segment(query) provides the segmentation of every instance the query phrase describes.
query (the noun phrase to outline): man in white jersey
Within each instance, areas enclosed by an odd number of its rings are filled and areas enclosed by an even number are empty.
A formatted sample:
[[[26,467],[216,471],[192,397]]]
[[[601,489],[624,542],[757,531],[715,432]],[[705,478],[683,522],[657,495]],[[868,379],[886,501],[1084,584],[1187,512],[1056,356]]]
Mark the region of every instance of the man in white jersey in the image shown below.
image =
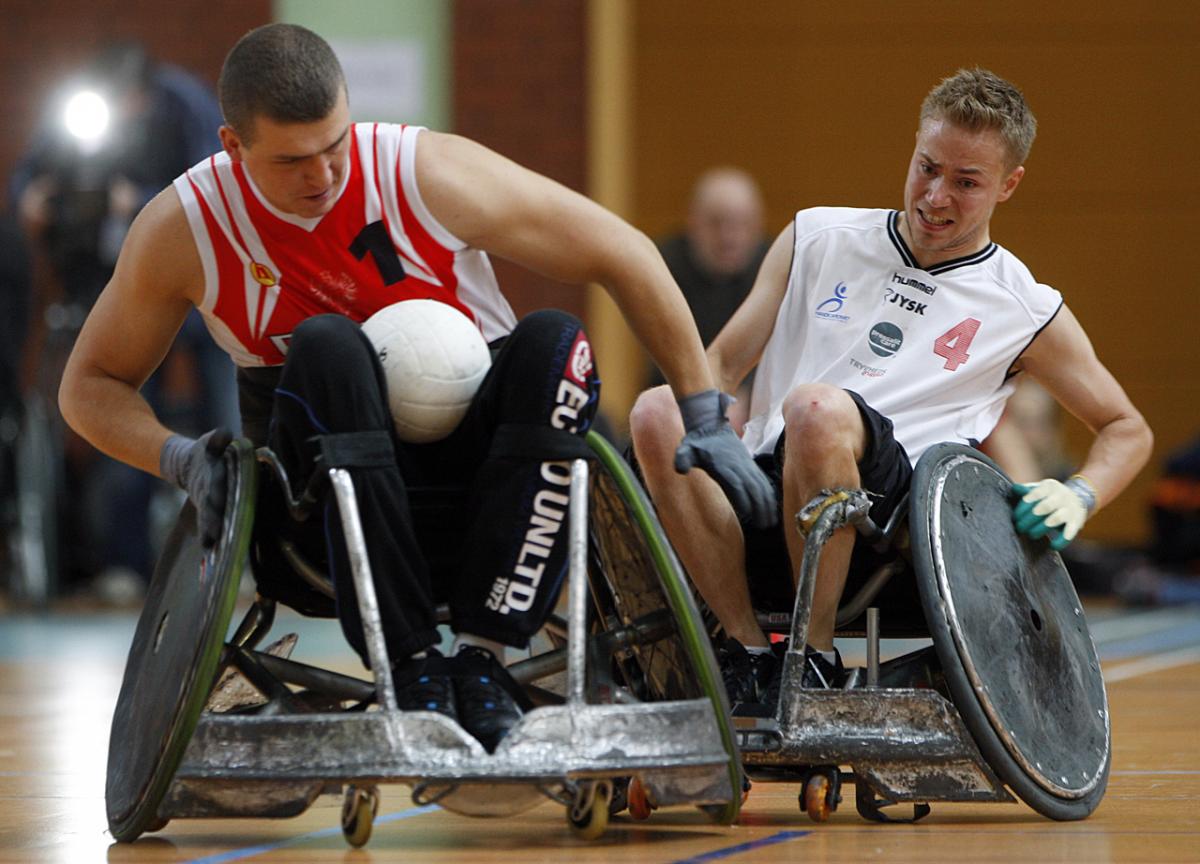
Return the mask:
[[[731,699],[753,713],[775,709],[781,665],[754,617],[752,596],[791,603],[805,543],[790,518],[824,488],[864,488],[872,497],[871,518],[882,526],[907,490],[914,463],[929,445],[945,440],[976,444],[990,434],[1021,372],[1037,380],[1096,435],[1080,471],[1064,484],[1049,479],[1021,489],[1014,516],[1018,529],[1036,538],[1048,534],[1057,549],[1071,540],[1089,515],[1118,495],[1147,460],[1153,439],[1149,428],[1112,375],[1098,360],[1084,331],[1054,289],[1037,283],[1019,260],[990,239],[989,224],[995,206],[1011,197],[1021,180],[1037,126],[1018,88],[984,69],[962,70],[933,89],[923,103],[901,211],[825,208],[802,210],[774,241],[749,297],[707,351],[715,379],[728,390],[758,365],[743,442],[779,486],[784,517],[770,533],[742,525],[712,485],[699,477],[676,475],[670,443],[683,427],[668,393],[652,389],[639,398],[630,420],[637,459],[663,523],[701,594],[722,623],[728,638],[718,649]],[[842,668],[832,641],[836,611],[849,579],[852,589],[868,572],[852,526],[835,533],[822,552],[811,614],[804,684],[836,687]],[[880,602],[919,608],[915,583],[889,585]]]
[[[276,23],[250,32],[230,50],[220,78],[222,152],[196,165],[147,205],[130,230],[115,271],[83,328],[64,374],[59,401],[67,421],[101,451],[181,486],[197,509],[201,540],[211,546],[220,532],[224,501],[223,430],[193,440],[173,433],[158,421],[138,392],[169,346],[189,308],[199,307],[216,339],[236,360],[244,427],[255,444],[269,444],[286,468],[296,496],[326,467],[351,470],[401,706],[445,713],[492,751],[519,717],[519,692],[498,661],[505,645],[524,646],[552,608],[567,565],[563,461],[579,453],[599,397],[599,377],[580,321],[549,309],[517,321],[497,285],[486,253],[495,253],[567,283],[599,282],[610,292],[678,394],[688,430],[680,443],[681,459],[712,473],[746,516],[765,524],[775,517],[774,490],[729,427],[686,304],[650,240],[594,203],[461,137],[387,124],[351,123],[344,75],[328,43],[303,27]],[[407,445],[395,439],[381,363],[358,324],[382,307],[415,296],[448,303],[472,318],[493,345],[494,361],[463,421],[445,440]],[[268,483],[260,495],[253,547],[259,591],[314,614],[337,614],[350,645],[367,658],[345,543],[328,490],[304,523],[288,517],[281,492]],[[337,606],[304,586],[279,559],[281,535],[325,566],[333,583]],[[407,496],[410,485],[448,484],[466,492],[427,534]],[[456,641],[452,658],[438,655],[435,604],[448,602]]]

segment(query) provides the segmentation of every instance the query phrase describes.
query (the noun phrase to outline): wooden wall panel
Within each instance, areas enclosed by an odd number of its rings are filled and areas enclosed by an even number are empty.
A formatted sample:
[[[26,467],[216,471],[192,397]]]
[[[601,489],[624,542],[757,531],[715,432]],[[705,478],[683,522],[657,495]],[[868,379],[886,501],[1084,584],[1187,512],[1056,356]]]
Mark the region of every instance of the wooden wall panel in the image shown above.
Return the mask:
[[[486,145],[512,159],[578,191],[584,191],[587,153],[586,106],[586,3],[581,0],[455,0],[452,26],[453,130]],[[539,308],[555,307],[582,316],[587,301],[583,288],[568,287],[499,259],[493,259],[501,285],[519,317]]]

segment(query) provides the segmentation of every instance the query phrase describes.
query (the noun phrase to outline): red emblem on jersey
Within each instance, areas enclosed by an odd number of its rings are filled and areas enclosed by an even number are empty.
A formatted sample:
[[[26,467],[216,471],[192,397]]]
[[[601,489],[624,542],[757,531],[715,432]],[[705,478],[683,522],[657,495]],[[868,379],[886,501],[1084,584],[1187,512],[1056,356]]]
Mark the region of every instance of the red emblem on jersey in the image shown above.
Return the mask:
[[[271,287],[277,284],[277,280],[272,270],[267,266],[258,262],[252,261],[249,267],[252,277],[261,285],[265,287]]]

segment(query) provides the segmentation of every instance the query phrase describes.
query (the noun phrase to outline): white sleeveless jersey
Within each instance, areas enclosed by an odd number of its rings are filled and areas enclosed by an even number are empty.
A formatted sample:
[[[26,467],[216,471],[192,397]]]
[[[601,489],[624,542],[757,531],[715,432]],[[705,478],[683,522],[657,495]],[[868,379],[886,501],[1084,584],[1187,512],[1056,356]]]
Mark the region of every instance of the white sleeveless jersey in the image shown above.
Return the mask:
[[[194,166],[174,181],[203,264],[206,291],[199,308],[216,342],[241,366],[270,366],[282,364],[293,329],[306,318],[323,313],[339,313],[361,322],[382,307],[404,299],[427,298],[447,303],[472,318],[489,342],[512,331],[516,316],[500,291],[487,255],[456,238],[429,213],[416,186],[415,157],[421,127],[362,123],[353,125],[345,182],[331,210],[318,218],[304,218],[279,211],[264,198],[242,165],[221,152]]]
[[[1059,292],[1038,282],[1013,254],[993,243],[973,254],[921,269],[899,233],[897,211],[842,208],[813,208],[796,213],[793,257],[787,287],[754,381],[744,442],[753,454],[770,453],[784,427],[781,407],[786,394],[801,383],[821,382],[859,393],[873,408],[893,421],[895,435],[914,463],[929,446],[942,441],[980,442],[993,430],[1015,385],[1010,367],[1063,305]]]

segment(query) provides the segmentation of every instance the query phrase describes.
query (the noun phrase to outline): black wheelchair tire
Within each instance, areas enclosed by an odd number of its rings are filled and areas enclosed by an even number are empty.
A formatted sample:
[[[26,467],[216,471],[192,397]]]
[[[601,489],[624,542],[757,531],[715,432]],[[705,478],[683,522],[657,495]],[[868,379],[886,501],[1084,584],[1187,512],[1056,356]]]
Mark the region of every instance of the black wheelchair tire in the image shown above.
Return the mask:
[[[1104,794],[1111,765],[1111,742],[1107,743],[1104,760],[1089,791],[1075,798],[1053,794],[1036,781],[1014,757],[998,734],[973,685],[957,647],[947,616],[947,606],[940,594],[934,576],[934,556],[930,500],[937,473],[948,460],[962,457],[1004,477],[1003,471],[989,458],[970,447],[949,443],[935,446],[923,455],[914,472],[910,502],[910,532],[913,560],[928,625],[954,703],[985,760],[1008,787],[1023,801],[1038,813],[1054,820],[1068,821],[1086,818],[1095,810]],[[1059,578],[1066,580],[1070,591],[1069,576],[1058,560]],[[995,530],[1015,530],[1009,522]],[[1046,551],[1057,559],[1057,553]],[[1095,674],[1100,675],[1097,662]]]
[[[156,567],[129,654],[111,728],[105,793],[108,824],[112,837],[121,842],[133,842],[140,834],[166,824],[157,812],[182,759],[218,673],[221,654],[238,594],[241,571],[246,560],[253,520],[257,470],[253,449],[247,440],[233,441],[225,456],[228,469],[227,510],[222,536],[207,556],[200,547],[194,507],[185,504]],[[171,616],[178,603],[182,613]],[[184,595],[198,585],[201,590]]]

